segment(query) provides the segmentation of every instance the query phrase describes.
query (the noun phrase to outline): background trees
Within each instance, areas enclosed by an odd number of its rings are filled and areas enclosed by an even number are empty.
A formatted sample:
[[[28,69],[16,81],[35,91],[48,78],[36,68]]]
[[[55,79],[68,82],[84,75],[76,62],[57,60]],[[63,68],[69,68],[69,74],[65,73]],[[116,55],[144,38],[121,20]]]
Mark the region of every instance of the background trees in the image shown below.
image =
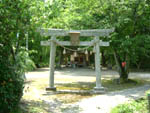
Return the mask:
[[[149,16],[148,16],[150,12],[148,11],[149,7],[149,2],[145,1],[147,0],[142,1],[138,0],[130,0],[132,1],[115,2],[112,8],[114,11],[112,10],[115,15],[114,19],[115,21],[113,22],[116,30],[115,34],[112,37],[112,48],[114,52],[115,59],[118,65],[119,70],[120,74],[120,78],[124,80],[127,80],[130,67],[131,66],[132,66],[138,62],[138,55],[139,53],[142,54],[141,58],[146,58],[146,59],[150,56],[146,55],[150,53],[144,51],[150,50],[149,49],[149,44],[145,43],[146,42],[150,43],[149,42],[149,35],[150,31],[149,27],[150,25],[148,21],[147,19],[150,18]],[[126,62],[126,66],[124,67],[122,66],[122,62]],[[146,65],[146,62],[145,64],[142,65]],[[139,40],[143,39],[142,40],[142,41]],[[116,6],[117,8],[114,7]],[[147,20],[147,21],[143,21],[146,20]],[[136,49],[139,48],[138,50]]]
[[[147,63],[149,59],[149,52],[150,47],[149,46],[150,40],[149,36],[150,30],[150,2],[147,0],[107,0],[106,1],[102,0],[68,0],[54,0],[51,5],[49,1],[45,2],[41,1],[32,1],[32,5],[31,5],[30,9],[32,16],[31,20],[32,26],[37,27],[49,28],[72,29],[90,29],[111,28],[115,28],[115,32],[113,33],[111,37],[105,38],[100,38],[106,41],[112,42],[110,48],[102,48],[101,51],[103,55],[102,59],[105,66],[110,65],[113,67],[117,64],[119,73],[120,73],[120,79],[127,80],[129,72],[131,68],[146,69],[150,67]],[[49,39],[49,37],[41,37],[35,32],[30,33],[29,50],[33,51],[29,54],[37,65],[41,64],[42,61],[48,62],[49,48],[40,47],[40,41]],[[126,63],[125,67],[121,66],[124,61]],[[90,36],[89,38],[82,40],[90,40]]]

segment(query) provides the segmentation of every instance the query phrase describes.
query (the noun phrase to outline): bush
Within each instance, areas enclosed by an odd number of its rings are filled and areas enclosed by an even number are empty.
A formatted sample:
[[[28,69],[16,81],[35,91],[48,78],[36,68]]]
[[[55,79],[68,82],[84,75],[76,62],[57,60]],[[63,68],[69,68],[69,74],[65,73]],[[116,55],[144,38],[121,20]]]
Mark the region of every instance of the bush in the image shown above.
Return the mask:
[[[147,100],[142,98],[142,99],[137,100],[130,102],[132,103],[121,104],[116,107],[112,109],[111,113],[148,113],[147,104]]]
[[[0,59],[0,113],[9,113],[13,111],[18,105],[21,98],[23,94],[23,88],[24,80],[22,76],[24,74],[16,68],[10,66],[9,62],[8,61],[4,59]]]
[[[3,46],[0,50],[0,113],[9,113],[13,111],[14,109],[18,107],[19,103],[20,100],[23,94],[24,80],[24,76],[23,78],[24,72],[24,71],[21,67],[17,66],[15,62],[12,61],[12,57],[10,55],[10,48],[7,46]]]
[[[0,38],[0,113],[9,113],[13,111],[18,105],[21,98],[23,94],[23,89],[24,79],[23,74],[24,76],[24,68],[21,67],[20,62],[18,62],[18,60],[17,56],[21,46],[24,46],[25,38],[26,40],[25,34],[29,31],[30,19],[30,14],[29,10],[28,10],[30,6],[29,4],[30,0],[17,0],[13,1],[9,0],[2,0],[4,1],[0,1],[0,33],[1,31]]]
[[[22,52],[21,50],[17,55],[16,60],[17,58],[17,65],[23,69],[25,71],[31,71],[35,69],[36,67],[34,63],[29,56],[28,52],[24,50],[26,49],[24,48],[22,48]]]
[[[16,61],[14,62],[13,63],[12,59],[8,54],[6,50],[10,50],[8,49],[10,48],[4,47],[0,50],[1,55],[0,53],[0,113],[8,113],[15,112],[14,110],[18,107],[20,100],[23,94],[24,83],[24,79],[25,71],[31,70],[35,68],[34,62],[31,60],[26,51],[22,50],[16,55]]]

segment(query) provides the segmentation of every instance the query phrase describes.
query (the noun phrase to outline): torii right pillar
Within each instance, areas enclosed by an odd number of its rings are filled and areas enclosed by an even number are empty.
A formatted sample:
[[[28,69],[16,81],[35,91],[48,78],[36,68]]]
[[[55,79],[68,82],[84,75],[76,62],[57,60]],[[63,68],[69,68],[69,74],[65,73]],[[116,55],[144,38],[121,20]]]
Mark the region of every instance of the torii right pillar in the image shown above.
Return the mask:
[[[103,93],[104,91],[104,87],[102,87],[101,82],[101,68],[100,61],[101,63],[100,58],[100,48],[99,41],[100,41],[98,36],[97,35],[94,39],[95,43],[94,47],[95,45],[95,51],[96,49],[95,54],[95,66],[96,80],[96,87],[94,87],[94,91],[96,92]]]

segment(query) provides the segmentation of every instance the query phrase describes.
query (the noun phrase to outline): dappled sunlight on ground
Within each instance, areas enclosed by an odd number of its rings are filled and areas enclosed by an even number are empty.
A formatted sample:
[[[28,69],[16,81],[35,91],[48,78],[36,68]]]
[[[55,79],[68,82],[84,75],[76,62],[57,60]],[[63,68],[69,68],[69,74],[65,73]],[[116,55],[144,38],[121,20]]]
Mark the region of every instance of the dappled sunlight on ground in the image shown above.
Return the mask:
[[[133,98],[137,98],[142,94],[137,91],[129,95],[123,91],[118,91],[124,89],[132,88],[144,85],[146,83],[150,83],[149,79],[143,80],[139,79],[141,78],[135,80],[135,82],[131,82],[122,84],[117,84],[111,79],[117,78],[118,76],[117,72],[111,71],[103,71],[102,74],[102,86],[104,86],[106,91],[106,94],[102,95],[88,94],[89,93],[79,94],[74,93],[63,94],[55,92],[47,92],[46,93],[45,88],[49,86],[49,69],[47,68],[42,68],[44,69],[39,69],[35,71],[27,73],[26,75],[27,81],[26,79],[26,84],[24,89],[23,102],[26,103],[26,109],[30,109],[35,108],[34,111],[41,111],[41,113],[50,113],[48,112],[57,113],[72,113],[72,109],[74,113],[78,113],[82,110],[80,109],[82,108],[84,112],[84,109],[88,110],[89,106],[86,104],[87,102],[92,104],[89,108],[95,107],[97,107],[92,109],[95,109],[99,111],[103,105],[104,110],[105,106],[101,103],[95,101],[98,100],[98,99],[105,102],[106,103],[112,103],[112,106],[118,104],[122,98],[122,102],[126,101],[129,99]],[[65,69],[63,70],[59,70],[55,71],[55,87],[56,85],[58,91],[61,90],[83,90],[88,91],[93,90],[94,86],[95,88],[96,82],[95,84],[96,79],[94,70],[90,69]],[[91,102],[95,102],[99,105],[97,106],[96,106]],[[131,93],[133,89],[126,91]],[[116,104],[115,101],[119,101]],[[27,105],[29,103],[30,107]],[[111,92],[114,91],[116,92]],[[76,104],[79,103],[81,104]],[[37,113],[39,112],[34,112]]]

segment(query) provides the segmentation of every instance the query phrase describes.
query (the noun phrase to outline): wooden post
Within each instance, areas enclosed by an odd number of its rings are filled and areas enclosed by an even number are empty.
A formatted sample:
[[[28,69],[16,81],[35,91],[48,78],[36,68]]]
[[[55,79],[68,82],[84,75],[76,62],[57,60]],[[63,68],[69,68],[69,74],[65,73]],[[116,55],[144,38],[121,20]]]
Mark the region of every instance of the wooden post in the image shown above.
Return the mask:
[[[49,87],[45,89],[47,90],[51,90],[56,91],[56,87],[54,87],[54,75],[55,65],[55,61],[56,49],[56,45],[54,41],[57,39],[55,38],[57,37],[53,36],[51,38],[52,42],[51,40],[50,51],[50,64],[49,65],[50,71],[49,75],[50,73],[49,78]]]
[[[99,40],[100,42],[99,37],[95,37],[94,41],[96,42],[95,47],[96,52],[95,55],[95,65],[96,79],[96,87],[94,89],[97,91],[103,91],[104,89],[101,84],[101,75],[100,62],[100,53]]]

